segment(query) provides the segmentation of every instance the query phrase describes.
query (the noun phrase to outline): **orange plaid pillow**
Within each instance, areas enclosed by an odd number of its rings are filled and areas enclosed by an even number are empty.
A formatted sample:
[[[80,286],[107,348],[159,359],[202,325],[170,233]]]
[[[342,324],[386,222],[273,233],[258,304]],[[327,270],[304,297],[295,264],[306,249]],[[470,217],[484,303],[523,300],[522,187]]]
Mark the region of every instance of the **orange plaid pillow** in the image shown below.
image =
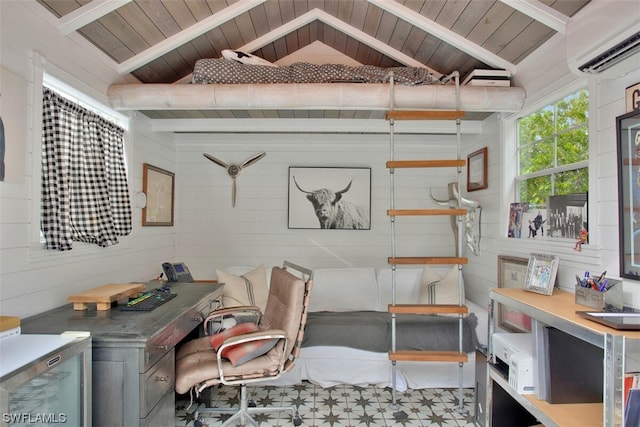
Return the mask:
[[[264,339],[262,340],[257,340],[226,347],[220,355],[229,360],[233,366],[239,366],[253,359],[265,354],[273,348],[279,339]],[[258,326],[254,323],[241,323],[220,333],[210,336],[210,343],[216,352],[228,337],[238,336],[259,331]]]

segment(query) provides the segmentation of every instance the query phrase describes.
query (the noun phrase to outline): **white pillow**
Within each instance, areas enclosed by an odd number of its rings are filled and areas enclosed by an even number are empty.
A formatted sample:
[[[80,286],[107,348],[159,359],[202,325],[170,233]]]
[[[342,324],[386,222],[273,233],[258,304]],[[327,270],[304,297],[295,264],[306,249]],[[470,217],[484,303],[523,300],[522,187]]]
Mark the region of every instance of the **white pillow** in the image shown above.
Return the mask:
[[[455,305],[459,304],[458,268],[456,264],[443,277],[428,266],[425,266],[422,272],[419,302],[421,304],[451,304]],[[430,288],[434,291],[435,295],[430,298]],[[464,283],[462,289],[462,299],[464,302]],[[429,286],[434,283],[433,287]]]
[[[222,55],[224,59],[248,65],[260,65],[274,67],[278,67],[277,65],[270,62],[262,58],[240,51],[236,51],[228,49],[222,50]]]
[[[228,307],[250,305],[254,305],[258,307],[264,312],[268,296],[268,288],[264,263],[254,269],[240,276],[221,270],[216,270],[217,279],[220,283],[224,283],[222,303],[224,307]]]

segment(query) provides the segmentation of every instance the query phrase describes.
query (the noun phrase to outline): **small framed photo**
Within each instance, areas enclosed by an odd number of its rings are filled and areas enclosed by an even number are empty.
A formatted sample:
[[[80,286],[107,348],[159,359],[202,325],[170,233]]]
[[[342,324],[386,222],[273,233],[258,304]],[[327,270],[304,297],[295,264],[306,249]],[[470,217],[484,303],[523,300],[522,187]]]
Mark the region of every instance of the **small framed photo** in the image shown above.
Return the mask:
[[[487,164],[488,148],[485,147],[468,155],[467,160],[467,191],[475,191],[488,188],[488,180],[487,176],[488,170]]]
[[[165,170],[145,163],[143,165],[143,191],[146,196],[146,205],[142,210],[142,226],[173,226],[174,220],[174,173]]]
[[[559,258],[554,255],[532,253],[529,257],[525,282],[524,289],[528,291],[548,295],[552,295],[556,281],[556,277],[559,263]]]
[[[525,279],[527,274],[528,258],[498,255],[498,288],[524,288]],[[511,308],[502,304],[497,304],[497,312],[498,326],[502,329],[512,332],[531,332],[531,317],[517,310]]]

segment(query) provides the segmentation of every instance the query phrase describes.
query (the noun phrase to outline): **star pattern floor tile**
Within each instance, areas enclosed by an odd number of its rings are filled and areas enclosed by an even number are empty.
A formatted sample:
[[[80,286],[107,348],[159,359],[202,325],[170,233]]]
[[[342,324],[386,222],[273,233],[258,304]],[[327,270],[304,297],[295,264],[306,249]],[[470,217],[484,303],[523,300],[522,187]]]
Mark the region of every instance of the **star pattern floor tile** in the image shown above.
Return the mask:
[[[397,407],[392,407],[392,397],[390,388],[348,386],[346,385],[324,388],[308,383],[285,387],[263,386],[248,386],[248,393],[257,406],[295,406],[302,420],[302,427],[364,427],[387,426],[409,427],[418,426],[473,426],[473,410],[474,389],[463,389],[463,410],[461,414],[458,407],[459,389],[433,389],[411,390],[396,395]],[[213,389],[211,399],[214,407],[238,407],[238,387],[221,386]],[[286,413],[266,413],[253,416],[264,427],[293,426],[291,416]],[[178,400],[176,411],[176,427],[194,426],[194,405],[188,409],[189,401]],[[212,414],[200,414],[203,427],[219,426],[230,415]]]

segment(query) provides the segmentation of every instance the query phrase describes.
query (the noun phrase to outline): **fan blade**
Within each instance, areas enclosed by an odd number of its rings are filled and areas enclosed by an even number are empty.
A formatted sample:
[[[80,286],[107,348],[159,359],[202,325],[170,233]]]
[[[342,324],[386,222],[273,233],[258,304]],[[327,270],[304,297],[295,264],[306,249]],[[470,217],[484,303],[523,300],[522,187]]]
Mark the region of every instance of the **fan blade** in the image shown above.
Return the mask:
[[[224,162],[206,153],[203,153],[203,156],[215,163],[225,168],[225,169],[228,168],[228,165]]]
[[[266,156],[266,152],[262,152],[258,154],[245,161],[242,165],[239,166],[242,168],[247,167],[253,164],[265,156]]]
[[[237,189],[237,181],[235,177],[233,177],[232,182],[232,207],[235,207],[236,203]]]

